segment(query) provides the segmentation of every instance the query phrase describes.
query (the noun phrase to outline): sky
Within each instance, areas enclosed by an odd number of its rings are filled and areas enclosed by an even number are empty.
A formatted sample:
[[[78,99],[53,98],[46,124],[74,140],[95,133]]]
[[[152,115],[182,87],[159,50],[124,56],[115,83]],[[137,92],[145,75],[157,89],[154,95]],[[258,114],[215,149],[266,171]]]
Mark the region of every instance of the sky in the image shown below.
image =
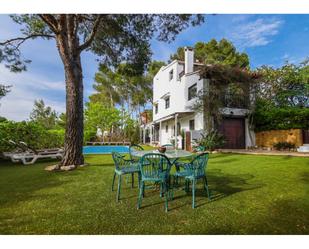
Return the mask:
[[[199,41],[206,42],[212,39],[218,40],[225,38],[232,41],[238,51],[245,52],[249,55],[251,69],[265,65],[276,67],[282,66],[285,62],[298,63],[309,57],[309,15],[219,15],[206,15],[204,24],[197,27],[191,27],[183,31],[174,41],[169,43],[159,42],[153,38],[151,45],[153,54],[152,59],[167,61],[170,55],[176,51],[179,46],[192,46]],[[63,67],[53,40],[48,41],[39,39],[25,42],[22,48],[23,57],[31,60],[26,72],[18,73],[12,73],[0,63],[0,84],[12,85],[11,92],[0,100],[0,116],[16,121],[27,120],[32,109],[35,100],[43,99],[45,103],[60,113],[65,111],[65,95],[64,72]],[[90,52],[83,52],[82,59],[84,82],[84,101],[94,92],[92,87],[94,75],[98,68],[98,58]],[[15,37],[20,35],[20,26],[12,21],[8,15],[0,15],[0,41]]]

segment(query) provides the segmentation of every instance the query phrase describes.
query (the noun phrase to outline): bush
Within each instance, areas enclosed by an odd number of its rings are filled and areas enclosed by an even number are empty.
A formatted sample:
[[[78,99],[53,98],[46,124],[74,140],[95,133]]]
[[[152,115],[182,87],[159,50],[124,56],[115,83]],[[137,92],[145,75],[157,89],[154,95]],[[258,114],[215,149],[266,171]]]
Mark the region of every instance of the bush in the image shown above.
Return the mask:
[[[273,144],[274,148],[278,150],[288,150],[295,149],[295,144],[288,142],[280,142]]]
[[[7,121],[8,120],[4,117],[0,116],[0,123],[3,122]]]
[[[253,119],[255,127],[255,131],[261,131],[287,129],[309,129],[309,108],[293,107],[287,107],[281,108],[273,106],[263,102],[259,101],[256,106],[256,109],[253,116]]]
[[[220,134],[216,131],[212,131],[207,134],[205,133],[201,134],[202,138],[201,137],[198,141],[197,139],[196,142],[198,145],[198,146],[202,146],[207,150],[213,151],[215,149],[222,147],[224,144],[225,143],[223,135]]]
[[[97,132],[94,130],[85,130],[84,133],[84,143],[91,141],[95,141],[97,137],[96,134]]]
[[[63,147],[64,135],[64,131],[47,130],[40,125],[34,122],[28,122],[24,121],[20,122],[6,121],[0,123],[0,151],[10,151],[16,149],[15,147],[8,142],[8,140],[12,140],[17,142],[22,141],[26,142],[29,146],[38,149],[59,147]]]

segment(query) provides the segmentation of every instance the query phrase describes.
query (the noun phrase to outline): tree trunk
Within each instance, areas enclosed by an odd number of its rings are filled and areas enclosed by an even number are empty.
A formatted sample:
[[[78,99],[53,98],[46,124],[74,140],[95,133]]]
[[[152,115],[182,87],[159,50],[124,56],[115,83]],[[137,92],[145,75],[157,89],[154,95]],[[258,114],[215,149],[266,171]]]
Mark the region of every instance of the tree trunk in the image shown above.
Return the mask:
[[[64,157],[58,166],[68,166],[73,165],[76,167],[85,163],[82,152],[83,144],[83,120],[84,122],[83,113],[83,81],[82,70],[79,46],[79,41],[77,33],[76,23],[74,21],[75,15],[61,15],[60,20],[62,29],[56,37],[56,41],[58,50],[64,66],[66,87],[66,123],[64,147]]]
[[[64,151],[65,151],[63,159],[61,163],[62,166],[74,165],[76,166],[84,164],[84,160],[82,152],[83,144],[83,103],[83,84],[82,71],[80,59],[79,55],[69,62],[65,67],[66,94],[66,110],[67,118],[65,134]]]

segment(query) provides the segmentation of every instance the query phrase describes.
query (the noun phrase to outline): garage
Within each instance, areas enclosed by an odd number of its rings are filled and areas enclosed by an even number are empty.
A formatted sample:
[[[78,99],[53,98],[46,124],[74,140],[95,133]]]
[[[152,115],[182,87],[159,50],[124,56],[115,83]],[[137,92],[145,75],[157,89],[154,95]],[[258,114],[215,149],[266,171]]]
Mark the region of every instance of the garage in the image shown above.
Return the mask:
[[[221,148],[228,149],[244,149],[245,147],[245,119],[243,118],[234,118],[226,117],[222,119],[222,120],[218,130],[225,138],[225,143],[223,147]]]

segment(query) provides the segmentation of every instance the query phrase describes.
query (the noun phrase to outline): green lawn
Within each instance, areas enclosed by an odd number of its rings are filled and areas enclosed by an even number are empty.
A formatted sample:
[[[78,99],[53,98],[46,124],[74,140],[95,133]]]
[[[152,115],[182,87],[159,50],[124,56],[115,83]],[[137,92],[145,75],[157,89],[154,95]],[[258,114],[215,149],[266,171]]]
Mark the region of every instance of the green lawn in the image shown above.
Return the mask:
[[[137,197],[137,188],[131,189],[129,184],[123,184],[122,199],[118,204],[115,200],[116,192],[110,191],[112,177],[114,167],[110,156],[87,156],[86,160],[90,165],[71,172],[52,173],[44,171],[44,167],[55,162],[45,162],[27,166],[18,165],[0,161],[0,234],[309,234],[309,196],[308,192],[309,174],[309,158],[221,154],[215,154],[210,157],[208,168],[209,185],[214,200],[209,202],[204,191],[198,191],[197,196],[197,207],[194,211],[191,207],[191,196],[180,189],[175,192],[175,198],[170,204],[170,211],[165,214],[163,202],[158,193],[152,190],[147,190],[141,211],[136,209]],[[202,188],[201,183],[198,188]]]

